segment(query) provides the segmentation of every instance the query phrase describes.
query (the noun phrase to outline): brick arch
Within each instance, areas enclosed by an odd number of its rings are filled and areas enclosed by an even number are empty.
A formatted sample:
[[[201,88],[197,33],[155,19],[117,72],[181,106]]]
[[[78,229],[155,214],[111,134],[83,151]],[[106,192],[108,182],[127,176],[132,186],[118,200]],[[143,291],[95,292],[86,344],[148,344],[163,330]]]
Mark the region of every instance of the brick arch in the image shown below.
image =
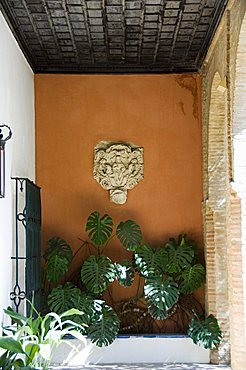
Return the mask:
[[[236,64],[234,85],[233,108],[232,136],[233,158],[233,181],[232,186],[234,194],[233,198],[234,202],[231,209],[231,247],[233,254],[237,256],[237,260],[232,258],[231,276],[233,281],[238,282],[234,284],[234,290],[236,293],[235,301],[232,300],[231,311],[235,313],[231,321],[233,326],[237,327],[237,334],[231,336],[232,346],[235,341],[235,352],[239,352],[234,361],[236,367],[240,357],[240,349],[245,354],[246,338],[246,105],[246,16],[246,12],[241,25],[239,36],[236,57]],[[245,364],[246,359],[246,355],[244,355],[243,360]],[[238,338],[241,338],[240,342],[238,344]]]
[[[235,85],[234,89],[233,126],[233,150],[234,156],[233,166],[234,172],[233,170],[234,187],[241,199],[242,211],[242,220],[241,224],[242,228],[242,235],[241,237],[245,264],[246,266],[246,16],[245,14],[241,29],[239,39],[236,64]]]
[[[242,83],[246,64],[242,57],[246,51],[245,41],[245,20],[246,4],[245,0],[229,0],[225,11],[208,51],[202,67],[202,88],[203,146],[203,215],[204,241],[207,271],[206,300],[208,313],[214,313],[218,318],[224,333],[224,344],[216,351],[211,351],[211,363],[223,363],[231,360],[233,370],[245,370],[246,358],[246,337],[244,328],[245,314],[243,303],[243,273],[242,255],[241,230],[243,220],[241,224],[242,181],[240,190],[238,175],[243,164],[237,145],[242,135],[246,121],[242,114],[245,106],[245,98],[240,90],[246,82]],[[223,115],[221,107],[224,103],[223,89],[226,95],[226,104]],[[234,148],[234,162],[232,153]],[[237,72],[235,67],[237,59]],[[221,90],[222,96],[218,96]],[[219,277],[222,276],[222,284]],[[235,182],[233,182],[233,171]],[[222,81],[218,82],[221,76]]]
[[[230,359],[229,312],[228,283],[228,267],[227,263],[228,259],[227,242],[228,195],[229,173],[227,146],[228,146],[227,121],[227,97],[226,92],[221,83],[221,76],[217,71],[213,77],[211,88],[209,111],[207,153],[207,198],[205,208],[205,251],[207,275],[206,289],[207,291],[207,312],[216,316],[220,324],[224,338],[222,345],[215,351],[211,351],[211,363],[228,363]]]

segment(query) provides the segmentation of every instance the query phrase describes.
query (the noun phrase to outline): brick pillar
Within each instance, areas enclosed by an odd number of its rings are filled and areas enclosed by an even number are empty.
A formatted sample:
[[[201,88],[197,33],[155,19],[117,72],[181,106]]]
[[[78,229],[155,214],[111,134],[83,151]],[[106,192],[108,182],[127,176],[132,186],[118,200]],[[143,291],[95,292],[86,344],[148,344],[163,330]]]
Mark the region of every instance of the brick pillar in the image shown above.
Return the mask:
[[[230,261],[229,297],[230,307],[231,341],[232,356],[231,356],[232,368],[236,370],[242,370],[246,369],[246,112],[245,108],[246,94],[246,16],[245,14],[242,23],[238,25],[240,31],[237,48],[237,52],[235,56],[236,63],[235,74],[233,108],[233,121],[232,130],[234,158],[233,169],[233,189],[231,189],[230,210],[230,229],[231,236]],[[236,34],[231,32],[231,39],[237,41]],[[232,24],[235,14],[234,7],[231,11]]]
[[[228,207],[229,191],[228,187],[229,181],[228,151],[227,118],[226,91],[220,91],[221,76],[215,72],[211,89],[210,107],[208,129],[208,153],[207,182],[208,186],[205,215],[205,250],[207,274],[207,310],[208,314],[212,314],[218,319],[223,335],[223,341],[217,350],[211,351],[211,362],[217,364],[228,364],[230,361],[230,335],[229,312],[228,285]]]
[[[245,337],[244,314],[244,307],[243,270],[242,252],[241,233],[241,200],[233,189],[231,189],[230,206],[230,237],[231,241],[230,245],[229,262],[229,297],[230,319],[231,345],[231,362],[233,370],[242,370],[246,369],[246,342]]]

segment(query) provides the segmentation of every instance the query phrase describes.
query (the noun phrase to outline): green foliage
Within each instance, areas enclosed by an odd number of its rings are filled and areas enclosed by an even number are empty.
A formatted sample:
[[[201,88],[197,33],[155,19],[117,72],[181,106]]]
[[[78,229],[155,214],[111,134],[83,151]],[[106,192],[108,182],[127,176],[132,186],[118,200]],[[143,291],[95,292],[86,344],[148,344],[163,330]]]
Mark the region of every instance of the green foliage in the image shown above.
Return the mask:
[[[190,294],[201,286],[204,281],[205,277],[205,271],[204,267],[200,264],[195,264],[197,265],[186,267],[184,271],[181,273],[180,278],[181,284],[180,282],[179,289],[182,294]]]
[[[50,283],[55,284],[59,281],[62,276],[67,272],[69,267],[69,263],[65,256],[53,253],[49,258],[46,263],[47,271],[47,278]]]
[[[53,284],[56,284],[60,279],[68,270],[69,267],[72,260],[72,256],[73,256],[71,248],[66,241],[58,237],[54,237],[48,241],[44,257],[46,261],[46,268],[47,280]]]
[[[115,339],[119,331],[120,326],[120,322],[118,317],[111,307],[107,306],[105,303],[101,304],[96,303],[95,312],[93,320],[91,324],[88,329],[88,335],[91,340],[95,344],[100,347],[110,345]]]
[[[91,239],[97,246],[105,244],[110,236],[111,236],[113,228],[113,222],[111,217],[107,215],[104,215],[104,216],[100,218],[100,216],[99,212],[93,212],[88,218],[86,226],[86,231],[90,231],[88,235]]]
[[[81,276],[82,280],[89,292],[95,293],[97,294],[102,293],[115,278],[115,270],[114,265],[108,257],[104,256],[97,256],[91,255],[84,263],[81,270]]]
[[[16,354],[25,354],[25,353],[21,345],[18,341],[11,337],[7,337],[7,336],[5,337],[0,337],[0,348],[7,350]]]
[[[202,344],[205,348],[214,349],[218,347],[222,340],[222,334],[217,320],[213,315],[209,315],[205,320],[200,320],[193,318],[190,323],[189,326],[188,334],[191,338],[195,344]]]
[[[71,248],[69,244],[64,240],[59,237],[52,237],[47,243],[45,254],[45,259],[47,260],[53,252],[60,254],[66,257],[69,262],[71,262],[73,256]]]
[[[94,301],[93,297],[87,294],[83,293],[80,289],[76,287],[72,284],[68,282],[63,286],[60,285],[52,290],[48,298],[48,304],[50,309],[56,313],[60,314],[73,308],[77,309],[82,313],[79,315],[74,315],[72,318],[73,321],[79,324],[84,324],[88,326],[90,325],[91,321],[94,311]],[[86,332],[84,329],[84,333]]]
[[[4,336],[0,338],[0,346],[4,351],[0,359],[0,365],[2,369],[30,369],[41,368],[44,370],[48,370],[54,350],[62,343],[64,336],[71,334],[79,339],[84,340],[80,332],[83,328],[83,325],[79,325],[70,320],[62,321],[62,318],[82,314],[79,310],[72,309],[60,315],[53,312],[49,313],[43,317],[35,309],[31,304],[31,315],[27,318],[14,312],[10,307],[4,311],[13,321],[15,325],[3,327],[3,332]],[[35,312],[35,319],[33,316],[33,312]]]
[[[81,324],[81,322],[86,324],[88,328],[89,327],[91,323],[94,313],[95,300],[94,299],[91,295],[83,293],[80,291],[81,292],[77,294],[72,297],[71,302],[71,308],[73,307],[84,313],[81,315],[76,315],[72,317],[73,321],[77,322],[77,323]]]
[[[161,276],[152,276],[146,280],[144,288],[144,292],[147,303],[151,310],[151,312],[155,312],[156,318],[165,317],[170,309],[177,303],[179,296],[179,292],[177,283],[169,276],[166,280]],[[154,308],[159,309],[154,311]]]
[[[88,218],[86,228],[90,241],[84,243],[94,247],[97,252],[97,255],[91,255],[86,259],[81,268],[81,279],[86,291],[82,293],[80,289],[68,282],[63,286],[59,286],[53,289],[49,295],[48,302],[50,309],[60,314],[64,311],[74,308],[84,313],[72,316],[73,322],[86,324],[88,327],[83,326],[83,333],[87,333],[90,339],[99,346],[106,346],[112,343],[118,333],[120,325],[119,319],[113,309],[102,300],[104,293],[115,279],[124,287],[128,287],[133,283],[136,269],[139,280],[135,302],[144,298],[151,317],[158,320],[164,320],[173,316],[176,311],[183,306],[179,296],[189,295],[201,286],[205,277],[205,268],[197,262],[197,246],[195,242],[188,239],[186,235],[180,235],[177,240],[171,237],[166,244],[155,249],[147,244],[142,244],[142,233],[138,224],[132,220],[120,222],[116,228],[117,233],[113,234],[113,219],[108,215],[100,216],[99,212],[94,211]],[[48,281],[55,284],[67,270],[72,259],[72,250],[63,239],[54,238],[49,241],[45,255]],[[204,322],[193,319],[190,325],[189,333],[193,336],[193,341],[201,342],[210,349],[217,344],[219,336],[214,321],[208,318]],[[104,254],[106,247],[116,237],[121,242],[122,246],[133,253],[133,264],[127,260],[122,263],[114,262]],[[193,309],[189,308],[191,316]]]
[[[77,308],[79,307],[74,306],[74,297],[75,297],[81,294],[81,292],[79,288],[75,287],[72,283],[68,282],[63,285],[65,286],[59,285],[53,289],[52,290],[48,297],[48,305],[50,309],[58,314],[60,314],[74,307]]]
[[[155,250],[153,249],[148,245],[142,245],[136,248],[135,257],[135,262],[138,269],[141,275],[146,278],[157,275],[161,275],[163,272],[165,268],[167,261],[165,250],[163,247],[160,247]]]
[[[120,223],[117,228],[116,233],[117,236],[120,241],[125,248],[130,251],[135,251],[136,247],[140,245],[142,240],[142,234],[141,230],[139,226],[136,222],[131,220],[128,220],[124,222],[120,222]]]
[[[167,273],[172,274],[180,273],[180,272],[191,264],[193,260],[195,255],[193,247],[186,243],[186,238],[187,237],[183,236],[179,239],[178,244],[174,239],[170,239],[168,243],[167,242],[165,246],[166,260],[167,258],[166,271]]]
[[[127,287],[131,286],[134,280],[134,276],[135,274],[134,269],[130,261],[126,260],[124,260],[122,264],[115,262],[115,268],[116,278],[120,285]]]

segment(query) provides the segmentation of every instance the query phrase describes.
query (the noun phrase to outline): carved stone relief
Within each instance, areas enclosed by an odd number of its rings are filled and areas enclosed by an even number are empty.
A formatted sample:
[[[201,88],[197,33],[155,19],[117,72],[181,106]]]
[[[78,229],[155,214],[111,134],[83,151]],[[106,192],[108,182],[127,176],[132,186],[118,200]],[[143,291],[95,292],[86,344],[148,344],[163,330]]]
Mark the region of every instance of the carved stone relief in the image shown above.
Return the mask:
[[[134,188],[144,177],[143,148],[132,145],[134,144],[120,142],[120,143],[102,141],[97,144],[94,150],[94,177],[96,180],[104,189],[109,190],[110,197],[110,201],[119,204],[124,204],[127,199],[127,190]]]

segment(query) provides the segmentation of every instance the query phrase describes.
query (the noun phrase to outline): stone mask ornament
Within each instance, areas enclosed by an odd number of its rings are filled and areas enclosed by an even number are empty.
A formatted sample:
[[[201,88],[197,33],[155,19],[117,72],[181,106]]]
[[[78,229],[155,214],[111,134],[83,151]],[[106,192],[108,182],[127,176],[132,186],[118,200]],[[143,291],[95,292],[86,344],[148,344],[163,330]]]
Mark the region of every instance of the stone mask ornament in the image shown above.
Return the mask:
[[[127,199],[127,190],[133,189],[144,177],[143,148],[130,143],[122,142],[117,142],[119,143],[102,141],[97,144],[94,150],[94,177],[96,180],[104,189],[109,190],[110,197],[110,201],[116,204],[124,204]]]

